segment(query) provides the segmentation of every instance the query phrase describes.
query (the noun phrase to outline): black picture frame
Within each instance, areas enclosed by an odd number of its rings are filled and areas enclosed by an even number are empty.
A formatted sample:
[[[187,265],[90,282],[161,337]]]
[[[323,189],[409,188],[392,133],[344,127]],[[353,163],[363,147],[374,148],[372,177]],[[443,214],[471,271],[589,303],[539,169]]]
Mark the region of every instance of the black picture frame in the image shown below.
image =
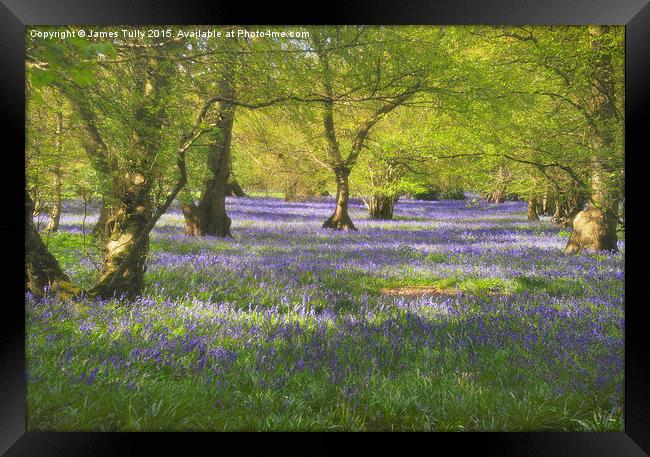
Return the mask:
[[[544,0],[532,1],[500,0],[428,2],[424,0],[405,2],[385,2],[357,1],[346,3],[325,2],[311,5],[314,13],[307,13],[307,4],[293,5],[286,2],[271,2],[254,6],[247,2],[190,2],[119,0],[108,2],[100,0],[0,0],[1,114],[5,134],[0,144],[3,160],[8,166],[0,174],[6,214],[0,221],[6,263],[14,266],[1,276],[5,282],[2,312],[3,329],[0,334],[0,454],[15,456],[125,455],[151,453],[153,444],[169,451],[179,444],[187,454],[193,446],[206,445],[214,451],[225,451],[223,438],[208,434],[180,435],[176,434],[64,433],[25,432],[25,326],[19,262],[23,254],[20,241],[24,237],[23,214],[24,171],[24,101],[24,29],[26,25],[51,24],[331,24],[564,24],[613,24],[626,25],[626,189],[625,370],[625,432],[616,433],[477,433],[420,435],[417,441],[432,453],[451,445],[455,455],[478,449],[483,455],[508,456],[543,456],[636,457],[650,454],[650,332],[646,330],[647,314],[644,296],[646,270],[648,224],[644,219],[644,186],[647,182],[649,143],[644,134],[650,125],[648,116],[650,97],[650,5],[646,0]],[[249,448],[250,440],[242,440],[237,447]],[[330,442],[316,438],[322,450]],[[398,437],[411,445],[412,438]]]

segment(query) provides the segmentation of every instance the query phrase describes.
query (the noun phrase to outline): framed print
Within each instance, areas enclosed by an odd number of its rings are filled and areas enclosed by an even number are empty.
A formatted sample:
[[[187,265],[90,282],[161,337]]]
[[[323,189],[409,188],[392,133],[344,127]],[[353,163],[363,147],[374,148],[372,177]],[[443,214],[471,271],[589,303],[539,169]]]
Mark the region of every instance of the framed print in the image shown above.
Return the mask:
[[[639,0],[617,2],[487,2],[325,5],[321,17],[298,16],[298,9],[273,6],[254,12],[232,4],[119,2],[3,2],[3,122],[7,128],[5,202],[9,204],[2,228],[16,249],[4,261],[25,256],[23,289],[17,268],[7,265],[7,329],[2,334],[0,449],[7,456],[142,453],[152,445],[185,442],[213,446],[213,435],[178,435],[116,432],[354,432],[436,432],[416,437],[447,444],[464,454],[478,447],[487,455],[644,456],[650,449],[646,310],[643,287],[646,224],[643,211],[648,92],[650,6]]]

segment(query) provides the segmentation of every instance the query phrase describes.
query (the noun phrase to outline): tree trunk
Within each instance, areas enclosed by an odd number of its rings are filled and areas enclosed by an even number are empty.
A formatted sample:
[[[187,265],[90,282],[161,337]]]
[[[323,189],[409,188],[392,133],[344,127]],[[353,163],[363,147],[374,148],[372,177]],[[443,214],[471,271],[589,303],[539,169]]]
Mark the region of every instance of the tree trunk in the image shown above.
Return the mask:
[[[208,235],[224,237],[231,236],[230,228],[231,224],[231,220],[226,213],[225,200],[226,193],[225,190],[226,181],[220,173],[220,177],[209,179],[206,185],[201,201],[197,207],[199,215],[197,220],[200,228],[200,233],[194,235]]]
[[[339,167],[334,170],[336,178],[337,185],[336,208],[334,212],[323,224],[323,228],[338,230],[357,230],[350,218],[348,213],[349,193],[349,173],[351,172],[343,167]]]
[[[609,210],[604,210],[590,203],[587,208],[579,213],[573,221],[573,231],[569,241],[564,251],[566,253],[609,251],[618,252],[616,228],[618,220],[614,215],[614,208],[610,206]]]
[[[536,196],[531,194],[528,199],[528,206],[527,215],[528,221],[539,221],[537,197]]]
[[[618,209],[619,199],[615,197],[615,184],[612,177],[612,170],[607,163],[607,158],[615,144],[610,124],[616,121],[615,94],[611,56],[607,53],[602,53],[601,48],[606,45],[607,26],[590,26],[591,46],[600,56],[595,62],[592,77],[593,82],[589,107],[594,119],[601,123],[591,131],[591,148],[594,154],[591,176],[591,200],[585,209],[578,213],[573,222],[573,231],[564,252],[569,253],[607,251],[618,251],[616,230],[618,219]]]
[[[148,251],[149,239],[149,234],[145,232],[145,227],[152,216],[152,207],[149,186],[144,180],[143,174],[137,172],[127,173],[123,177],[122,181],[117,187],[123,189],[118,202],[111,206],[105,227],[105,237],[101,240],[102,264],[102,271],[98,283],[93,287],[91,294],[107,299],[117,295],[124,295],[129,298],[133,298],[141,294],[144,284],[145,262]],[[122,274],[116,274],[120,265],[124,260],[129,260]],[[142,236],[144,241],[138,244],[136,240]]]
[[[600,162],[596,160],[592,174],[592,186],[593,190],[592,199],[584,210],[578,212],[572,222],[573,231],[564,252],[568,253],[608,251],[618,252],[616,231],[618,220],[618,200],[609,195],[604,185],[607,174]]]
[[[108,219],[110,211],[105,198],[103,197],[100,209],[98,221],[94,226],[91,233],[95,237],[101,242],[101,240],[105,234],[106,230],[106,226]]]
[[[583,209],[586,199],[580,189],[575,189],[575,192],[570,191],[563,195],[555,199],[555,211],[551,218],[551,222],[555,224],[560,225],[565,228],[573,228],[573,222],[578,213]]]
[[[183,209],[186,223],[186,233],[198,236],[210,235],[223,237],[230,236],[231,219],[227,216],[225,201],[227,193],[227,184],[230,173],[229,164],[232,133],[235,111],[235,106],[230,103],[220,102],[217,117],[216,124],[208,150],[207,166],[211,176],[206,180],[199,204],[194,208],[190,207]],[[234,72],[232,62],[224,67],[223,73],[220,83],[220,95],[227,99],[234,99]],[[186,210],[190,211],[186,215]]]
[[[182,203],[181,208],[184,216],[185,224],[185,234],[192,236],[204,236],[208,235],[221,237],[232,236],[230,231],[231,221],[227,214],[225,205],[227,174],[228,174],[227,158],[220,164],[225,168],[217,168],[212,178],[206,180],[205,186],[198,206],[194,202]],[[229,148],[225,149],[221,151],[227,156],[229,152]]]
[[[61,168],[62,152],[63,117],[61,111],[56,114],[57,125],[56,130],[56,153],[55,162],[53,170],[54,180],[54,204],[50,216],[49,222],[45,230],[49,232],[56,232],[58,229],[60,220],[62,205],[61,189],[62,185],[62,170]]]
[[[29,291],[36,296],[42,296],[44,292],[55,292],[67,297],[78,293],[79,289],[72,285],[69,279],[60,267],[56,259],[48,250],[44,244],[34,224],[32,215],[34,210],[34,204],[26,191],[25,198],[25,290]]]
[[[284,197],[285,202],[293,202],[298,201],[297,183],[297,179],[289,177],[288,176],[285,182]]]
[[[62,185],[61,178],[61,169],[60,164],[55,165],[54,178],[54,203],[52,209],[50,213],[50,219],[47,226],[46,225],[45,231],[50,232],[57,232],[59,227],[61,213],[62,211],[62,204],[61,189]]]
[[[237,197],[247,197],[247,195],[240,185],[237,181],[233,179],[228,182],[226,186],[226,194],[230,196]]]
[[[164,170],[157,163],[165,145],[165,123],[169,119],[170,97],[173,89],[172,78],[178,70],[177,63],[169,59],[160,59],[142,49],[136,49],[134,62],[129,73],[137,89],[132,95],[129,106],[124,105],[129,117],[116,119],[128,135],[129,151],[128,158],[112,153],[98,127],[96,108],[102,108],[101,104],[96,107],[81,86],[64,79],[56,83],[75,109],[81,120],[81,143],[93,166],[100,174],[109,187],[104,195],[110,199],[104,233],[100,241],[102,256],[102,270],[98,283],[89,291],[89,295],[109,298],[115,295],[133,298],[142,293],[150,233],[159,218],[169,206],[186,182],[185,152],[193,140],[183,134],[177,153],[177,163],[180,173],[180,178],[164,202],[153,211],[152,187],[158,172]],[[172,40],[154,40],[161,55],[166,55],[166,50],[181,49],[182,45]],[[197,122],[203,122],[204,111]]]
[[[394,203],[398,200],[394,197],[381,194],[373,194],[369,199],[367,206],[369,213],[371,219],[380,220],[391,220],[393,217]]]
[[[501,189],[497,189],[487,195],[487,202],[492,203],[494,203],[498,204],[503,202],[503,192]]]
[[[192,236],[202,236],[201,226],[198,208],[192,201],[188,203],[181,203],[181,209],[184,217],[185,225],[185,234]]]

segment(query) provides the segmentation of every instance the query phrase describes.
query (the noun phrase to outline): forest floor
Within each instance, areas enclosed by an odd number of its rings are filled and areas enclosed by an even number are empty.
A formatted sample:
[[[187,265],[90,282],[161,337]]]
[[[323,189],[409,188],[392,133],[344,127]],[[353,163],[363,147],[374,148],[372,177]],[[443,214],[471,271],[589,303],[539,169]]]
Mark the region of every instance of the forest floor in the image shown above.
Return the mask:
[[[430,202],[399,200],[393,221],[370,221],[361,203],[353,200],[351,216],[359,232],[332,232],[320,228],[334,206],[331,198],[293,204],[267,198],[229,198],[227,203],[234,239],[185,237],[182,214],[176,209],[163,216],[152,234],[145,293],[138,301],[62,301],[52,296],[38,301],[27,295],[27,430],[546,430],[623,431],[624,253],[568,256],[561,253],[570,233],[547,222],[527,222],[524,201],[495,205],[475,200]],[[59,233],[41,235],[76,284],[91,286],[97,271],[98,253],[88,233],[97,219],[96,207],[85,216],[80,202],[66,202]]]

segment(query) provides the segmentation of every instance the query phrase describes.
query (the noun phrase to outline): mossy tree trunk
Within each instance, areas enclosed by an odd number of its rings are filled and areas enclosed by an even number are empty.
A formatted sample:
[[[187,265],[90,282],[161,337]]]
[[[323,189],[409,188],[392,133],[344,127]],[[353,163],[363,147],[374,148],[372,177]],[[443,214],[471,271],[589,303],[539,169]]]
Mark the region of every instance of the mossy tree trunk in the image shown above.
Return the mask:
[[[154,225],[152,187],[156,177],[156,162],[164,143],[163,127],[167,117],[167,111],[171,89],[171,78],[177,70],[175,62],[146,55],[143,50],[136,50],[131,84],[134,91],[131,115],[121,120],[129,125],[128,153],[123,155],[113,153],[105,141],[99,128],[98,115],[102,114],[89,98],[83,88],[74,82],[60,83],[60,88],[80,117],[81,123],[80,135],[83,146],[92,164],[107,184],[104,202],[105,221],[98,224],[102,257],[101,277],[88,294],[105,298],[124,295],[130,298],[140,295],[143,288],[150,232]],[[166,208],[160,207],[156,211],[157,216]],[[160,46],[176,46],[169,41]]]

